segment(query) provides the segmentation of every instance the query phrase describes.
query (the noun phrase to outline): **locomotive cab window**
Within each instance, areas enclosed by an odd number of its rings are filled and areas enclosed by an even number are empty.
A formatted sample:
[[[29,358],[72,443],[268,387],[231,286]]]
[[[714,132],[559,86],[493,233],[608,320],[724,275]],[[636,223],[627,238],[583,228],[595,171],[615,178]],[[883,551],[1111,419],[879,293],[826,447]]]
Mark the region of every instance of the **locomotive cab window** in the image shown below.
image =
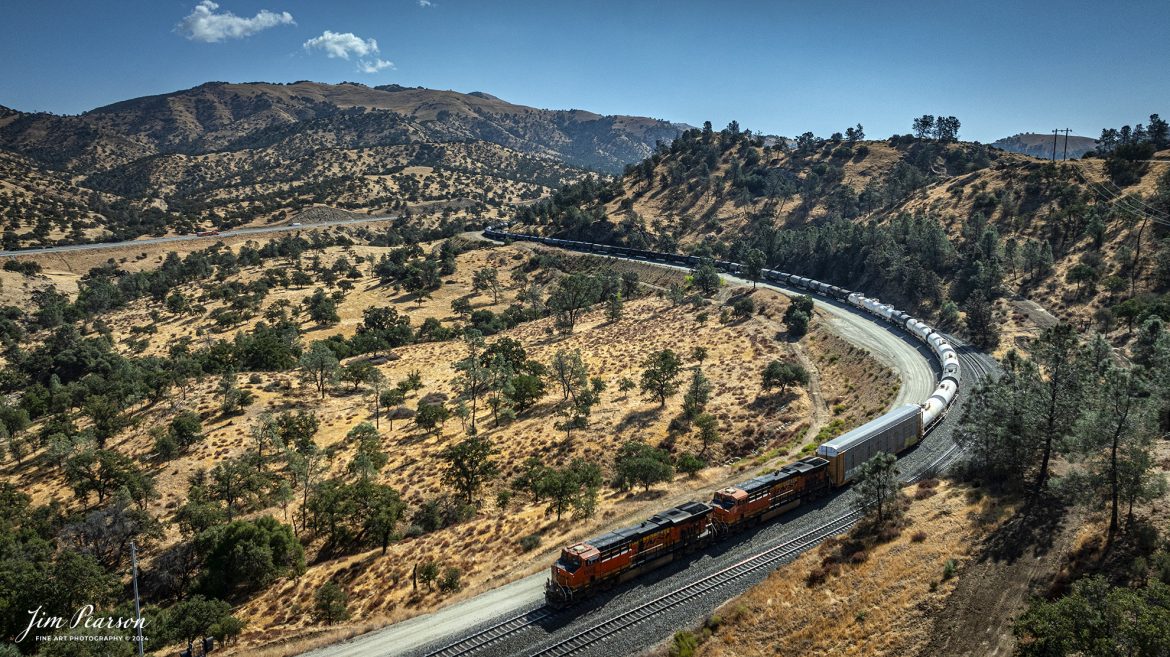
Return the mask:
[[[726,510],[730,510],[736,506],[736,501],[731,497],[718,492],[714,497],[713,502],[721,508]]]
[[[557,566],[570,573],[575,572],[580,567],[581,563],[578,557],[566,555],[562,555],[557,562]]]

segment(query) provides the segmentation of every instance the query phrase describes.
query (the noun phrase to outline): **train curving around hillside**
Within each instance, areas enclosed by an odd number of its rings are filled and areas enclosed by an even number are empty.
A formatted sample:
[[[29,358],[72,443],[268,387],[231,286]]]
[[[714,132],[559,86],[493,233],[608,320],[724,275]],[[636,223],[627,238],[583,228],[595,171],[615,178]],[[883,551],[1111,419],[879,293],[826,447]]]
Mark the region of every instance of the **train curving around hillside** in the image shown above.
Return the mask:
[[[962,377],[958,354],[946,337],[921,320],[875,298],[806,277],[765,268],[761,279],[838,301],[875,316],[913,336],[928,347],[939,363],[939,384],[928,399],[919,404],[906,404],[817,447],[816,454],[714,493],[711,502],[689,502],[658,513],[638,525],[615,530],[564,548],[553,566],[545,589],[548,605],[559,608],[664,565],[719,538],[768,521],[853,481],[860,466],[879,452],[898,454],[912,448],[941,420],[956,398]],[[583,252],[695,268],[701,263],[699,257],[512,233],[496,228],[487,228],[483,236],[497,240],[530,241]],[[743,265],[726,261],[714,261],[717,270],[739,275]]]

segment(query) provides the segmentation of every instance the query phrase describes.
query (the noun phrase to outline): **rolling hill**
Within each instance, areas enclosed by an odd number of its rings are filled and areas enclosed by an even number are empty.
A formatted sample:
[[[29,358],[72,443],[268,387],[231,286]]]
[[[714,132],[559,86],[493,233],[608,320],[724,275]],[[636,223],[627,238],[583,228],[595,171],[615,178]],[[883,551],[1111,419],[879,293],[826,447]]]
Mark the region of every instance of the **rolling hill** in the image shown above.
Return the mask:
[[[1043,159],[1048,159],[1052,157],[1053,139],[1051,134],[1031,133],[1021,133],[997,140],[990,145],[1011,152],[1029,155]],[[1069,135],[1067,141],[1067,154],[1069,158],[1079,158],[1095,148],[1098,143],[1095,139],[1088,137]],[[1057,139],[1055,154],[1057,158],[1062,158],[1065,154],[1065,137],[1061,134]]]
[[[519,229],[574,239],[669,251],[680,251],[742,262],[751,248],[762,250],[768,266],[867,291],[956,331],[963,331],[962,317],[974,308],[991,323],[985,346],[993,347],[1002,330],[1003,343],[1036,329],[1028,297],[1041,299],[1051,315],[1039,317],[1039,324],[1059,318],[1097,327],[1124,343],[1146,316],[1170,316],[1170,240],[1170,173],[1164,163],[1151,163],[1135,184],[1118,189],[1100,158],[1053,164],[975,143],[945,143],[899,135],[883,141],[814,140],[791,149],[744,132],[690,130],[612,183],[584,181],[518,213]]]

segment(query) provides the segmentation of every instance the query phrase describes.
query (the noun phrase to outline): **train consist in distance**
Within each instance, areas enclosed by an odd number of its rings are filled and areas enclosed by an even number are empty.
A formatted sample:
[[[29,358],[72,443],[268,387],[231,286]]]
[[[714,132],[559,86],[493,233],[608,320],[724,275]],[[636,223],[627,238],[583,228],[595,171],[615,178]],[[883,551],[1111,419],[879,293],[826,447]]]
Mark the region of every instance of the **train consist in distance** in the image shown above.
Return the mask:
[[[874,298],[809,278],[768,269],[761,273],[765,281],[785,285],[851,305],[900,328],[928,346],[940,364],[939,384],[929,398],[918,404],[906,404],[819,446],[815,455],[715,492],[710,503],[690,502],[660,512],[636,526],[615,530],[565,548],[553,566],[546,587],[546,600],[551,607],[560,608],[673,561],[678,556],[699,549],[724,536],[773,519],[836,488],[848,485],[855,477],[859,466],[879,452],[898,454],[917,444],[943,417],[956,398],[962,375],[957,352],[944,336],[924,322]],[[605,256],[621,257],[693,268],[700,264],[699,257],[512,233],[490,227],[483,232],[486,238],[504,241],[528,241]],[[739,263],[714,261],[717,270],[738,275],[743,269]]]

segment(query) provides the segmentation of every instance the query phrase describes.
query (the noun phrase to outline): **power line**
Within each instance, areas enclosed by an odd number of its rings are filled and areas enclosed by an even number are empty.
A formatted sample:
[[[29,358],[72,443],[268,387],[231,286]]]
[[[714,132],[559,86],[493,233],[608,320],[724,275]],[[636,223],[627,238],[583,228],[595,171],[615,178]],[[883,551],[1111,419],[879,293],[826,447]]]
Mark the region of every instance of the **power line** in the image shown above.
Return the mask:
[[[1076,167],[1075,170],[1083,183],[1093,191],[1103,200],[1123,209],[1138,215],[1142,215],[1158,224],[1170,226],[1170,219],[1151,208],[1144,208],[1133,205],[1133,199],[1112,194],[1102,185],[1088,179],[1088,178],[1080,167]]]
[[[1053,129],[1053,138],[1052,155],[1051,160],[1055,162],[1055,157],[1057,149],[1057,134],[1063,132],[1065,136],[1064,145],[1064,152],[1062,160],[1067,160],[1068,146],[1068,137],[1071,129],[1066,128],[1064,129]]]
[[[1170,217],[1165,214],[1162,210],[1145,202],[1140,195],[1136,196],[1127,195],[1123,190],[1107,180],[1103,181],[1090,181],[1082,169],[1077,169],[1078,174],[1084,183],[1092,187],[1104,196],[1107,196],[1127,209],[1140,213],[1149,214],[1157,218],[1170,221]]]
[[[1109,191],[1116,196],[1125,196],[1125,198],[1145,208],[1151,213],[1166,218],[1170,219],[1164,212],[1156,207],[1146,203],[1140,195],[1133,196],[1127,195],[1124,190],[1109,180],[1106,179],[1098,183],[1101,187]]]

